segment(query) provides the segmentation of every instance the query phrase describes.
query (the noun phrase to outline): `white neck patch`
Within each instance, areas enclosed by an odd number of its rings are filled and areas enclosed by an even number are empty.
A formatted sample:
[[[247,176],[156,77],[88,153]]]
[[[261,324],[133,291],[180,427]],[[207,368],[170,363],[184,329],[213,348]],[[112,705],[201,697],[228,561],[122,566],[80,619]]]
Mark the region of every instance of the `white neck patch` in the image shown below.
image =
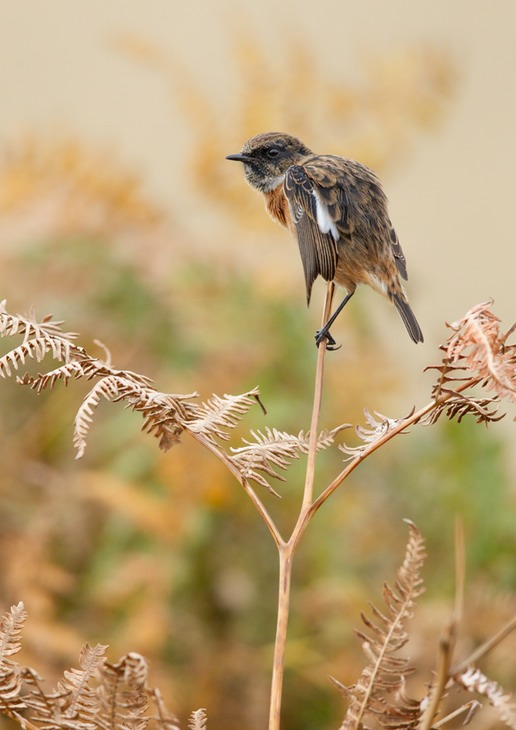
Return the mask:
[[[285,174],[283,174],[271,179],[268,183],[267,186],[263,188],[264,193],[265,192],[269,192],[276,189],[279,186],[283,184],[285,178]]]

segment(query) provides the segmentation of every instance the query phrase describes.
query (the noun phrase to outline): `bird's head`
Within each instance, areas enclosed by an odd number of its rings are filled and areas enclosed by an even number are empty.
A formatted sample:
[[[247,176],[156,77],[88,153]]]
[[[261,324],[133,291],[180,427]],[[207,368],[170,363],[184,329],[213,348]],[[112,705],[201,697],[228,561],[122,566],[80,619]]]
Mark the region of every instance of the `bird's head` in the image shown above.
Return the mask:
[[[283,133],[271,132],[254,136],[245,143],[240,153],[229,155],[225,159],[243,162],[246,179],[251,186],[263,192],[267,192],[274,189],[283,182],[286,171],[291,165],[296,164],[303,158],[312,152],[299,139]]]

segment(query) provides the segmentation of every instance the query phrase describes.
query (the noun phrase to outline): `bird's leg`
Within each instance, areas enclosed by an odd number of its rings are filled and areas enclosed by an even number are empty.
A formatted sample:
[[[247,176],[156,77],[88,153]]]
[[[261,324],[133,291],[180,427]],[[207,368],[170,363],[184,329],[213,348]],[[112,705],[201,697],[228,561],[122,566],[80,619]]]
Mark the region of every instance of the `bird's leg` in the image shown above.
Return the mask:
[[[331,351],[337,349],[336,342],[330,333],[329,330],[336,319],[353,294],[354,290],[346,295],[330,318],[321,329],[317,331],[315,337],[316,344],[318,347],[325,338],[327,341],[327,349]]]

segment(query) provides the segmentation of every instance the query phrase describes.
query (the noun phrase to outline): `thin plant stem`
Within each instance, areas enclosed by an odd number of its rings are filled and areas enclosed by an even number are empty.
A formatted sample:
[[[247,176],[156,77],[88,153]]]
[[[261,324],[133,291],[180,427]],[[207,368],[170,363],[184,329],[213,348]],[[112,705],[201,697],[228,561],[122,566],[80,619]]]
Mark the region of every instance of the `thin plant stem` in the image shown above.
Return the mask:
[[[237,467],[233,464],[224,451],[209,441],[206,437],[201,434],[191,432],[192,437],[212,452],[215,456],[221,460],[242,486],[265,523],[278,549],[285,543],[273,519],[256,493],[247,480],[243,479],[241,474]]]
[[[469,667],[474,665],[484,656],[488,653],[512,632],[516,629],[516,614],[493,636],[486,641],[473,652],[463,660],[453,665],[450,669],[449,673],[451,676],[463,673]]]
[[[343,469],[313,503],[309,511],[306,516],[309,521],[313,512],[316,512],[322,505],[358,465],[364,461],[368,456],[394,437],[412,425],[419,421],[438,406],[444,403],[456,394],[468,389],[478,384],[483,379],[480,377],[474,377],[457,386],[454,391],[450,391],[433,400],[419,410],[407,417],[400,420],[399,424],[391,429],[381,437],[369,445],[364,447],[360,454]]]
[[[280,726],[282,695],[285,661],[285,654],[290,602],[293,552],[293,545],[285,542],[279,549],[279,572],[277,621],[271,687],[269,722],[269,730],[279,730]]]
[[[326,352],[326,338],[320,344],[318,348],[315,378],[314,395],[310,428],[307,464],[303,500],[301,508],[301,513],[306,512],[312,503],[313,499],[313,490],[315,474],[315,466],[317,450],[318,430],[321,406],[324,374],[324,360]],[[333,299],[335,286],[333,282],[329,282],[327,286],[323,311],[323,324],[328,321],[331,311],[331,307]]]
[[[279,730],[280,726],[282,694],[291,588],[293,557],[301,536],[308,523],[304,516],[309,512],[313,499],[313,493],[318,434],[323,388],[324,362],[326,347],[325,339],[318,348],[313,401],[304,492],[299,516],[288,542],[276,541],[279,554],[279,579],[277,620],[271,688],[269,720],[269,730]],[[328,282],[323,310],[323,324],[329,319],[334,292],[334,283]]]
[[[455,645],[456,633],[456,625],[453,617],[446,627],[443,635],[439,643],[439,654],[436,672],[436,680],[431,692],[430,701],[421,719],[418,730],[428,730],[432,727],[445,691],[449,675],[449,670]]]
[[[467,714],[462,724],[464,726],[468,725],[477,709],[481,708],[481,704],[477,699],[473,699],[447,715],[447,716],[432,724],[433,730],[436,730],[462,714]]]
[[[449,391],[434,399],[418,411],[402,420],[379,439],[364,447],[360,454],[342,470],[314,501],[314,489],[318,434],[322,397],[326,342],[322,341],[318,350],[306,472],[302,503],[298,518],[288,541],[284,540],[274,522],[258,497],[248,484],[231,468],[243,486],[266,523],[278,549],[279,561],[279,579],[277,619],[270,701],[269,730],[280,730],[282,694],[291,589],[293,560],[296,548],[311,519],[322,505],[360,463],[389,440],[420,420],[426,415],[454,395],[479,383],[481,378],[472,378],[457,386],[455,391]],[[449,626],[448,634],[441,641],[440,663],[437,683],[434,689],[432,706],[428,709],[424,722],[429,726],[434,717],[446,683],[455,641],[455,623]],[[327,287],[324,305],[323,322],[328,320],[334,293],[334,285],[330,282]]]

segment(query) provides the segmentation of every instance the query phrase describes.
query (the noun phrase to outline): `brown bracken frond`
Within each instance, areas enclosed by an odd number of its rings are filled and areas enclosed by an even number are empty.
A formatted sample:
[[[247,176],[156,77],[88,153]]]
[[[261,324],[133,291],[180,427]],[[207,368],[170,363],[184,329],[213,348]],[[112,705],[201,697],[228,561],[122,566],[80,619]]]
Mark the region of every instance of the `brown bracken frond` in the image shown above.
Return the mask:
[[[88,730],[96,726],[96,722],[99,710],[95,692],[91,685],[98,669],[105,660],[104,654],[107,647],[100,644],[92,648],[87,645],[82,649],[79,659],[80,669],[66,670],[62,679],[58,682],[56,690],[49,693],[45,692],[40,684],[41,680],[34,673],[26,678],[28,684],[32,685],[31,691],[24,697],[26,705],[32,711],[31,720],[46,727],[54,727],[65,726],[80,730]]]
[[[97,726],[104,730],[112,730],[119,727],[134,730],[144,730],[148,722],[146,715],[148,700],[146,689],[148,670],[147,662],[140,654],[130,653],[120,659],[119,663],[113,664],[105,662],[99,670],[99,677],[100,683],[97,689],[97,697],[102,711],[97,719]]]
[[[472,667],[455,677],[455,681],[467,690],[481,695],[486,698],[498,714],[501,721],[514,730],[516,730],[516,704],[510,695],[506,694],[496,681],[490,680],[477,668]]]
[[[27,615],[22,602],[16,605],[11,607],[10,611],[3,616],[0,625],[0,711],[7,716],[18,721],[20,717],[19,713],[26,706],[20,696],[22,688],[22,669],[10,658],[20,650],[21,644],[21,631]]]
[[[18,315],[11,315],[6,310],[6,302],[4,299],[0,304],[0,337],[23,335],[23,342],[0,359],[0,377],[11,377],[14,371],[19,371],[20,365],[24,365],[27,359],[33,359],[40,363],[48,352],[52,353],[52,357],[57,360],[62,361],[70,359],[71,350],[75,347],[73,341],[76,337],[76,333],[63,333],[60,328],[61,322],[52,322],[50,316],[45,316],[41,322],[37,322],[33,312],[25,317]]]
[[[471,371],[476,372],[485,380],[485,386],[487,390],[493,390],[501,397],[507,397],[516,402],[516,345],[507,345],[508,336],[515,330],[516,324],[505,334],[500,333],[500,319],[491,312],[492,300],[475,306],[460,320],[449,326],[456,333],[450,337],[447,344],[446,357],[453,364],[463,358]]]
[[[478,422],[487,423],[501,419],[504,414],[497,415],[501,399],[516,401],[516,344],[509,344],[508,339],[515,330],[515,325],[505,333],[500,332],[500,319],[491,312],[492,301],[479,304],[470,309],[462,319],[448,325],[453,333],[441,347],[445,354],[441,364],[427,368],[439,372],[439,377],[431,393],[437,405],[422,422],[433,423],[444,413],[450,418],[456,418],[460,421],[467,414],[473,415]],[[476,397],[463,393],[461,387],[473,379],[471,386],[478,384],[485,390],[495,392],[492,397]]]
[[[4,377],[12,376],[29,360],[42,361],[47,354],[62,363],[59,367],[34,375],[27,373],[16,379],[20,384],[26,385],[38,392],[55,387],[59,381],[66,385],[72,380],[95,380],[94,384],[83,400],[75,416],[73,442],[79,458],[83,456],[94,414],[102,398],[115,403],[124,402],[127,407],[143,415],[142,430],[156,437],[160,448],[166,450],[178,442],[185,431],[200,442],[216,451],[223,459],[230,460],[240,472],[239,460],[222,452],[218,443],[229,439],[228,430],[235,428],[252,405],[261,404],[258,387],[239,395],[214,396],[200,404],[193,401],[199,394],[172,394],[158,391],[147,377],[129,370],[114,369],[109,353],[105,347],[105,359],[95,358],[74,342],[76,334],[62,333],[59,322],[51,322],[48,316],[39,324],[32,313],[29,317],[9,315],[3,302],[0,306],[0,335],[24,335],[23,343],[0,358],[0,374]],[[253,475],[241,473],[242,480]]]
[[[203,434],[211,444],[216,444],[216,439],[229,440],[227,429],[236,427],[241,419],[247,412],[251,406],[259,402],[259,391],[257,387],[248,392],[237,396],[225,394],[223,397],[213,394],[212,398],[196,407],[196,417],[188,421],[188,428],[190,432]]]
[[[500,420],[506,414],[499,412],[502,400],[516,401],[516,344],[510,344],[508,340],[516,330],[516,324],[504,333],[500,332],[500,319],[490,311],[492,301],[474,306],[461,320],[447,326],[454,332],[440,348],[445,354],[441,363],[425,369],[438,372],[438,378],[432,389],[432,400],[417,412],[413,409],[403,418],[393,419],[374,411],[365,410],[366,426],[356,426],[355,431],[361,442],[356,447],[345,444],[338,446],[347,456],[350,463],[323,495],[325,500],[352,469],[381,445],[398,434],[405,433],[410,426],[419,423],[428,425],[436,422],[443,414],[460,422],[466,415],[472,415],[478,423],[488,423]],[[489,397],[478,393],[479,389],[492,392]]]
[[[203,708],[201,708],[192,712],[189,719],[188,724],[189,730],[206,730],[207,722],[206,710]]]
[[[167,708],[162,697],[160,690],[156,688],[151,688],[147,690],[151,702],[151,706],[154,708],[154,713],[152,716],[156,726],[160,730],[179,730],[178,719]]]
[[[64,671],[63,679],[57,684],[57,692],[65,698],[62,710],[62,715],[72,719],[79,718],[83,721],[89,718],[89,722],[94,723],[96,714],[98,710],[95,693],[89,685],[94,678],[98,669],[105,663],[105,653],[107,646],[99,644],[93,647],[86,644],[81,651],[79,657],[79,669],[74,668]]]
[[[284,477],[277,472],[277,468],[286,470],[291,461],[299,458],[301,454],[308,454],[309,434],[302,431],[296,436],[288,433],[266,427],[264,431],[251,431],[254,441],[242,439],[245,445],[238,448],[231,448],[231,461],[239,470],[244,480],[253,480],[268,489],[272,489],[265,475],[285,482]],[[350,426],[342,425],[330,431],[326,430],[319,434],[317,445],[317,449],[321,450],[330,446],[339,432]]]
[[[0,662],[6,658],[15,654],[20,650],[21,642],[21,631],[27,615],[23,603],[21,602],[16,605],[11,607],[10,611],[2,617],[0,624]]]
[[[363,650],[369,660],[356,684],[342,689],[348,698],[349,706],[340,730],[354,730],[364,726],[364,718],[372,715],[383,728],[415,728],[421,713],[420,704],[405,697],[405,677],[413,671],[407,659],[398,655],[399,650],[408,642],[408,635],[404,625],[413,615],[416,598],[424,591],[420,574],[425,555],[424,542],[420,532],[413,523],[407,521],[410,533],[404,560],[393,587],[385,584],[383,593],[387,611],[383,612],[371,604],[372,618],[361,615],[367,631],[357,631],[358,636],[363,640]]]
[[[77,459],[83,455],[87,444],[87,435],[93,419],[93,414],[102,397],[113,402],[125,401],[132,410],[142,413],[144,417],[143,430],[157,438],[161,449],[166,450],[178,441],[190,414],[196,412],[196,406],[188,401],[198,394],[177,395],[161,393],[146,383],[144,378],[129,371],[116,371],[110,368],[111,374],[104,375],[93,387],[84,399],[76,414],[74,426],[74,445],[77,450]],[[109,370],[103,367],[103,372]]]
[[[439,403],[428,415],[423,422],[429,424],[435,423],[444,412],[450,420],[456,419],[460,423],[465,416],[472,415],[475,419],[477,423],[487,423],[501,420],[505,414],[498,414],[499,398],[486,398],[472,397],[468,396],[463,393],[453,393],[449,388],[442,391],[449,395],[445,403]]]
[[[371,412],[365,407],[364,414],[368,426],[356,426],[354,430],[362,443],[354,447],[344,444],[339,445],[339,449],[349,456],[345,461],[349,461],[361,456],[368,446],[375,443],[381,438],[386,436],[404,421],[408,419],[412,415],[413,411],[404,418],[398,419],[392,419],[376,411]]]
[[[135,653],[128,653],[115,664],[108,663],[105,656],[106,646],[84,647],[79,658],[79,668],[65,671],[55,690],[45,691],[42,685],[43,681],[34,669],[17,664],[11,657],[20,650],[20,634],[26,615],[21,602],[5,614],[0,623],[0,712],[14,720],[25,730],[35,730],[40,727],[55,730],[62,728],[69,730],[145,730],[150,727],[159,730],[179,730],[175,716],[168,711],[158,689],[147,686],[148,670],[146,659]]]

